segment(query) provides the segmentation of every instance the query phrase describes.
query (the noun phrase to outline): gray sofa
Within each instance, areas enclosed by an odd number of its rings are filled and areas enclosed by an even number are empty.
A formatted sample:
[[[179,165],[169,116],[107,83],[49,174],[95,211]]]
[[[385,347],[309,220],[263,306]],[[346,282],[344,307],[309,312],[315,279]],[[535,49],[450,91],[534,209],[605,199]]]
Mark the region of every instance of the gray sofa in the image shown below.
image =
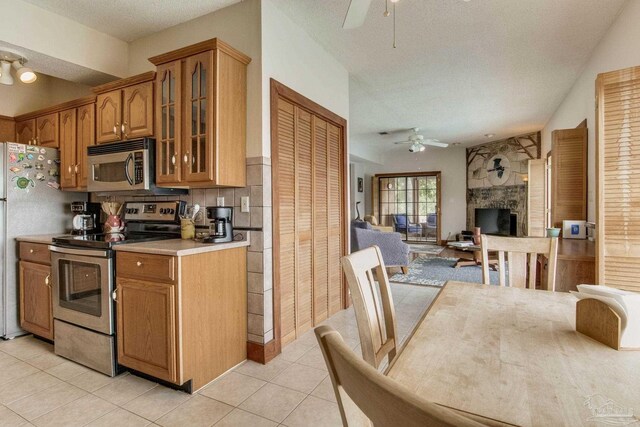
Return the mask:
[[[396,232],[384,232],[373,229],[369,223],[364,221],[354,221],[351,222],[351,251],[354,252],[376,245],[380,248],[385,266],[390,267],[401,267],[406,275],[409,263],[409,246],[403,242],[401,234]]]

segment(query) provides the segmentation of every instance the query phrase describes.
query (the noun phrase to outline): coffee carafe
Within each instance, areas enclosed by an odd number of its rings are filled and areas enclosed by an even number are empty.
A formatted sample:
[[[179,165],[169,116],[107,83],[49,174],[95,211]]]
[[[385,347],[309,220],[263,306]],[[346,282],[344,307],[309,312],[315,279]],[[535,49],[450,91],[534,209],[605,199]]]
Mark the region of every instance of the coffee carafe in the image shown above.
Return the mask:
[[[207,207],[207,217],[210,221],[210,236],[203,241],[211,243],[221,243],[233,241],[233,229],[232,225],[233,211],[233,207]]]
[[[81,202],[71,202],[71,210],[74,215],[72,222],[73,227],[72,234],[77,235],[100,233],[100,215],[101,209],[99,203]]]

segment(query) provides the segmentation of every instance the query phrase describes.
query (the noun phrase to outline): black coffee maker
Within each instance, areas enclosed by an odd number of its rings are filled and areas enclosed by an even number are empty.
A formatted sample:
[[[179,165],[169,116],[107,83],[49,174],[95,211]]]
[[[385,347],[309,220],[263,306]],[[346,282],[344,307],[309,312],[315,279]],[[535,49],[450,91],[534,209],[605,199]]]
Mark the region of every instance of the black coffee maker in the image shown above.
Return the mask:
[[[233,226],[232,228],[233,211],[233,207],[207,207],[207,217],[210,221],[210,236],[202,241],[208,243],[221,243],[233,241]]]
[[[100,219],[101,215],[101,207],[99,203],[95,203],[79,201],[71,202],[71,211],[74,216],[72,222],[73,228],[71,232],[74,235],[81,235],[92,234],[101,232],[101,223]]]

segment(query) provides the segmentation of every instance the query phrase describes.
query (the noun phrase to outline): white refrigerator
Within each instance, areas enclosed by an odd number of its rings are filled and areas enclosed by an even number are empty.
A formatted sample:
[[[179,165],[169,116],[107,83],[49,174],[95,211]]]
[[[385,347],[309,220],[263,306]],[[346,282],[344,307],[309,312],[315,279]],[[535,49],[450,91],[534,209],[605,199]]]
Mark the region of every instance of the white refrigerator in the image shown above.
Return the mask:
[[[58,150],[9,142],[0,142],[0,337],[7,339],[23,334],[19,322],[19,277],[17,236],[58,233],[63,234],[68,233],[71,227],[70,201],[86,200],[87,193],[73,193],[60,191],[59,186],[60,163]]]

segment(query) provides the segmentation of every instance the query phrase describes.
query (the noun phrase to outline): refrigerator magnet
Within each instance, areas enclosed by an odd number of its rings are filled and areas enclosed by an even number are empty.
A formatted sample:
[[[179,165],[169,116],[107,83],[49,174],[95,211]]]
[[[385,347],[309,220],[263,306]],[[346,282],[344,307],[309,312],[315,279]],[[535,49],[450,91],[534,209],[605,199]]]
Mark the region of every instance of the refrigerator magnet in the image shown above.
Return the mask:
[[[36,155],[39,151],[38,147],[32,146],[27,146],[26,148],[26,152],[29,153],[36,153]]]
[[[29,160],[33,160],[34,156],[33,154],[29,153],[27,155],[27,159]]]
[[[38,163],[35,165],[35,169],[38,170],[43,170],[44,168],[44,164],[40,163]]]
[[[8,152],[13,153],[24,153],[26,150],[25,146],[21,144],[15,143],[8,143],[7,146]]]
[[[44,161],[45,159],[44,154],[43,156],[42,154],[38,156],[38,160],[40,161]]]
[[[44,181],[46,178],[44,174],[40,172],[38,172],[35,176],[36,180],[40,181]]]
[[[18,156],[18,161],[23,161],[25,158],[25,154],[23,152],[19,152],[17,156]]]
[[[18,167],[11,167],[9,170],[14,173],[17,173],[21,171],[22,169]]]
[[[47,162],[47,164],[51,165],[52,164],[52,160],[50,159],[48,159]]]
[[[45,154],[46,153],[46,149],[45,148],[41,148],[40,151],[41,154]]]
[[[17,161],[17,157],[15,153],[10,153],[9,156],[9,162],[12,163],[16,163]]]
[[[54,180],[50,180],[47,182],[47,186],[54,189],[59,189],[60,186],[58,182]]]
[[[34,181],[30,179],[27,177],[14,177],[12,180],[16,182],[16,187],[24,190],[29,188],[30,187],[34,187],[35,185]]]
[[[25,169],[31,169],[33,167],[31,163],[23,163],[22,166]]]

